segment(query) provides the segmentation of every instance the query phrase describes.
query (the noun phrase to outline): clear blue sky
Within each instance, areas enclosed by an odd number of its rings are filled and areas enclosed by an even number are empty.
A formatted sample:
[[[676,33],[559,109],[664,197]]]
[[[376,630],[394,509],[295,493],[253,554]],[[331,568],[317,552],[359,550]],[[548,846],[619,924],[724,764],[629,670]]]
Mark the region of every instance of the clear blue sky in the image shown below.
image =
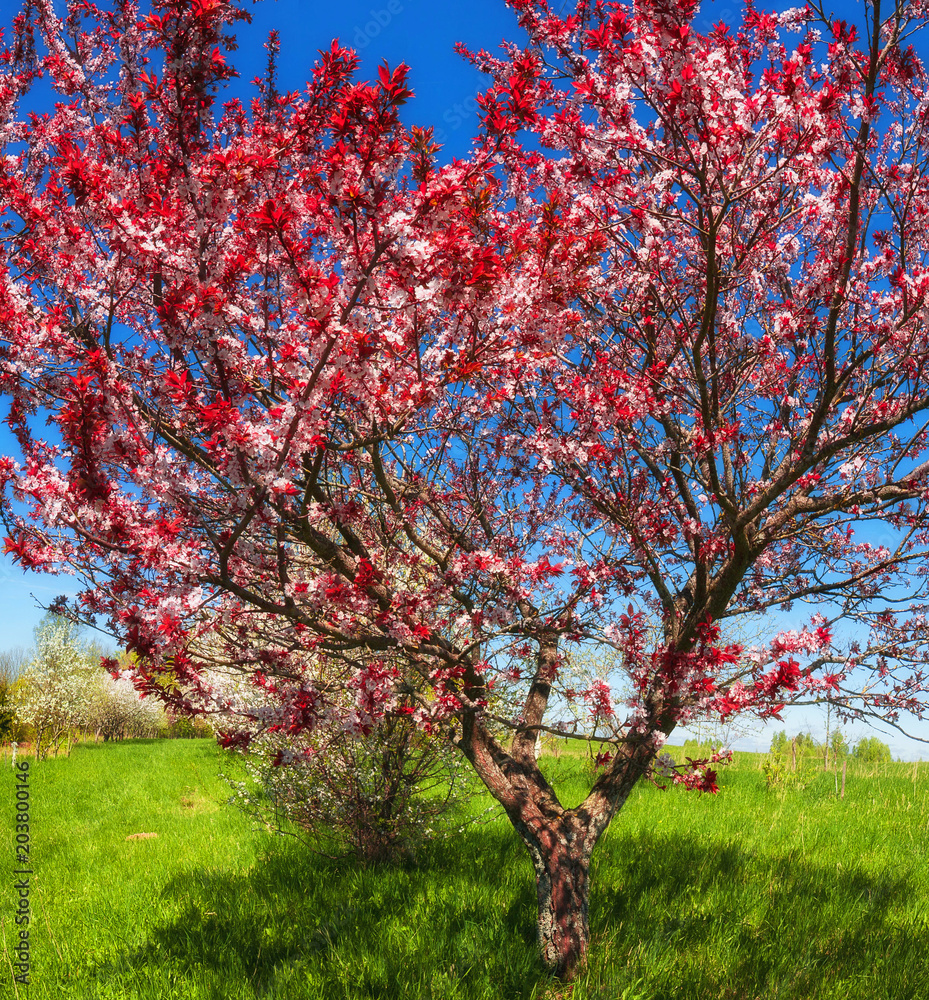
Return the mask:
[[[444,148],[443,159],[466,155],[476,126],[476,95],[483,88],[484,78],[454,52],[453,45],[460,41],[472,48],[495,49],[503,39],[518,40],[521,36],[514,16],[501,0],[347,0],[335,3],[312,0],[264,0],[253,7],[253,25],[239,28],[240,49],[232,57],[241,77],[237,90],[264,71],[266,55],[263,45],[271,28],[280,30],[279,89],[302,89],[318,51],[337,37],[360,52],[362,77],[375,78],[378,64],[385,58],[391,67],[403,61],[411,67],[410,81],[415,97],[403,108],[406,122],[433,127]],[[31,645],[32,630],[43,614],[36,601],[47,603],[56,595],[75,591],[69,578],[25,574],[0,555],[0,649]],[[718,21],[737,22],[742,6],[727,0],[704,0],[694,26],[702,32]],[[796,710],[784,717],[789,732],[808,726],[816,735],[825,727],[822,710]],[[898,755],[929,758],[929,747],[894,735],[886,738]],[[835,16],[862,23],[864,4],[855,0],[841,0],[830,5]],[[767,748],[773,726],[769,726],[744,743],[745,748]],[[761,9],[796,7],[801,0],[758,0]],[[16,446],[7,431],[0,426],[0,453],[11,453]],[[861,725],[849,729],[850,736],[862,735],[866,730]],[[6,0],[5,11],[14,8],[13,0]],[[916,43],[925,59],[926,44]],[[929,736],[929,725],[921,733]]]

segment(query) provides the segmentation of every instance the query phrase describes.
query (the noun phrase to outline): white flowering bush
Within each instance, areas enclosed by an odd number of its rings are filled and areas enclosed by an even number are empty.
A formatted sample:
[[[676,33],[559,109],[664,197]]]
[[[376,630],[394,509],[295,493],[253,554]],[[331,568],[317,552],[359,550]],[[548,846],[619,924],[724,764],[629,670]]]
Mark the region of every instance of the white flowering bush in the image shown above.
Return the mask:
[[[15,685],[12,702],[17,719],[34,730],[37,759],[43,759],[51,752],[58,753],[63,745],[70,754],[71,743],[78,729],[86,725],[93,705],[100,672],[99,657],[79,642],[79,626],[67,619],[50,613],[38,625],[35,632],[35,653]]]
[[[93,700],[87,720],[88,728],[93,730],[106,741],[133,738],[149,738],[158,736],[167,729],[168,721],[161,704],[151,698],[143,698],[136,689],[129,674],[115,678],[103,670],[97,672],[97,677]]]

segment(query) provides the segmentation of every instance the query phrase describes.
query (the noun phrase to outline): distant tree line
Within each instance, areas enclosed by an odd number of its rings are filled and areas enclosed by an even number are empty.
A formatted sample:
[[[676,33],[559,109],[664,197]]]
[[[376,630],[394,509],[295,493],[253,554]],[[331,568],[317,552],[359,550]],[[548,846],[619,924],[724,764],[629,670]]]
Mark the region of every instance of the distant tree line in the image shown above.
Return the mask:
[[[858,740],[852,749],[840,729],[834,729],[830,735],[827,757],[825,742],[817,741],[810,733],[800,732],[790,739],[783,730],[774,735],[769,752],[773,755],[790,754],[792,745],[797,754],[807,757],[817,757],[828,760],[841,760],[848,757],[867,763],[881,763],[893,761],[892,754],[889,746],[876,737],[864,737]]]
[[[830,768],[848,759],[867,764],[879,764],[891,762],[893,758],[889,746],[874,736],[860,738],[852,748],[841,730],[835,729],[830,734],[828,742],[816,740],[811,734],[802,732],[789,739],[785,730],[774,733],[768,755],[761,765],[769,786],[796,783],[803,774],[809,775],[814,767]]]

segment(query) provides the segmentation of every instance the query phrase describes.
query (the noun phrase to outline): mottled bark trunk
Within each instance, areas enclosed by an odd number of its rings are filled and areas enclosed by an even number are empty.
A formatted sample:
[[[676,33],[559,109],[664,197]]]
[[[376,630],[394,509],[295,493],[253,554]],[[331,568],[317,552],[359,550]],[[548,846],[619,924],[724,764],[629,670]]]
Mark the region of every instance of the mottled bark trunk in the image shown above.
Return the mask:
[[[585,962],[589,941],[588,905],[590,860],[594,847],[654,755],[658,743],[644,736],[626,741],[616,752],[612,764],[598,777],[585,801],[573,809],[565,809],[538,766],[534,748],[550,692],[551,678],[557,674],[557,649],[553,642],[540,642],[536,675],[524,706],[523,723],[507,750],[490,734],[480,716],[467,714],[462,717],[462,734],[458,744],[492,795],[500,803],[529,852],[535,871],[538,907],[538,935],[542,959],[560,979],[571,979]]]
[[[541,836],[527,836],[521,831],[531,857],[535,872],[538,909],[538,937],[542,959],[558,978],[565,980],[572,979],[586,958],[589,941],[588,903],[589,899],[589,856],[577,845],[565,844],[551,831],[544,831]]]

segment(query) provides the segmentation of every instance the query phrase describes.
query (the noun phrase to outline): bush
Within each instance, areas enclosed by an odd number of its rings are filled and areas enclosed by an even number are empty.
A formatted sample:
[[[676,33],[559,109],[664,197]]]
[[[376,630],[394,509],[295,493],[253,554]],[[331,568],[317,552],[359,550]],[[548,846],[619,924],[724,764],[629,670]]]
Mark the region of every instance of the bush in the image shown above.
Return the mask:
[[[442,833],[450,808],[470,796],[475,783],[473,773],[449,742],[419,730],[405,715],[389,715],[366,735],[338,733],[313,738],[267,733],[252,743],[244,757],[251,782],[233,782],[233,801],[268,827],[278,832],[292,832],[291,823],[314,849],[322,853],[348,853],[367,863],[396,861],[412,855],[431,837]]]
[[[213,729],[207,721],[199,717],[191,718],[180,715],[167,722],[162,734],[167,738],[177,738],[188,739],[211,738],[215,735]]]

